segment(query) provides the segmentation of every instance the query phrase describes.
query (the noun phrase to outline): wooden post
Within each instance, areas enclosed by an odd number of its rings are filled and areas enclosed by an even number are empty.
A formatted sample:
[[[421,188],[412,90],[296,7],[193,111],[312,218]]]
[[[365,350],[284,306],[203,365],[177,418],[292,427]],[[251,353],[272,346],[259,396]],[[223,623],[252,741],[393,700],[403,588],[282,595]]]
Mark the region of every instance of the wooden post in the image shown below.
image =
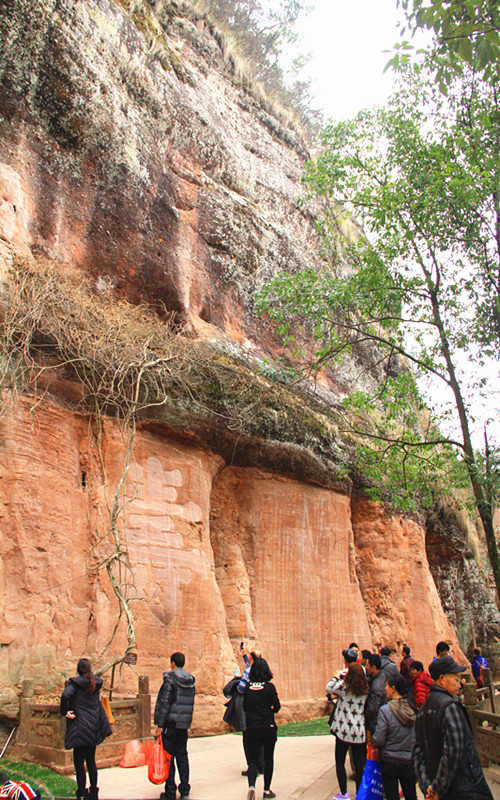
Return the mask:
[[[138,683],[138,698],[139,702],[138,711],[138,738],[142,740],[151,737],[151,696],[149,692],[149,676],[139,676]]]
[[[467,682],[463,687],[463,703],[465,706],[468,713],[473,732],[475,741],[477,738],[477,720],[474,712],[479,708],[479,703],[477,693],[477,686],[475,681]]]
[[[488,687],[489,691],[490,698],[491,708],[492,713],[496,714],[495,692],[495,688],[492,677],[491,670],[488,668],[483,668],[481,674],[483,677],[484,685]]]
[[[472,707],[477,707],[478,703],[477,688],[476,683],[471,681],[466,683],[463,687],[463,700],[464,704],[467,708]]]
[[[30,679],[23,680],[22,689],[22,695],[20,701],[20,712],[18,738],[20,744],[27,744],[27,733],[31,726],[31,711],[32,699],[34,695],[34,681]]]

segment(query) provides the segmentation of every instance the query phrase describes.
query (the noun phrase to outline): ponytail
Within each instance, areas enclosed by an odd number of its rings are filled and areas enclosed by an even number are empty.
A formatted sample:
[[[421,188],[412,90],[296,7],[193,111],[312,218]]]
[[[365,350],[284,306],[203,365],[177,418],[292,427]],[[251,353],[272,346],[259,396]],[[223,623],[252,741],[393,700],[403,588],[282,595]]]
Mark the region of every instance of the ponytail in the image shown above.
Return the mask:
[[[96,687],[95,678],[91,670],[91,664],[88,658],[83,658],[78,661],[77,668],[78,674],[82,676],[87,678],[89,682],[89,686],[87,688],[87,693],[93,693]]]

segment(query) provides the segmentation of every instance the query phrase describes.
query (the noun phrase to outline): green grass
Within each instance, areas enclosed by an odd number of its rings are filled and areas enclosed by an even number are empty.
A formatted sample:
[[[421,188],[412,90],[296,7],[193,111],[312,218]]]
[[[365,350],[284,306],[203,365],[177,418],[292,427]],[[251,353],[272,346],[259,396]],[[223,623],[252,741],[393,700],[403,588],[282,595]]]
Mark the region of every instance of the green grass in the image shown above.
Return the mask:
[[[325,716],[318,718],[302,722],[290,723],[278,726],[278,736],[302,736],[325,735],[329,734],[328,717]]]
[[[61,775],[48,768],[33,763],[2,760],[0,763],[0,771],[5,773],[14,780],[21,780],[27,782],[35,789],[39,789],[43,798],[62,797],[74,797],[76,790],[76,782],[65,776]]]

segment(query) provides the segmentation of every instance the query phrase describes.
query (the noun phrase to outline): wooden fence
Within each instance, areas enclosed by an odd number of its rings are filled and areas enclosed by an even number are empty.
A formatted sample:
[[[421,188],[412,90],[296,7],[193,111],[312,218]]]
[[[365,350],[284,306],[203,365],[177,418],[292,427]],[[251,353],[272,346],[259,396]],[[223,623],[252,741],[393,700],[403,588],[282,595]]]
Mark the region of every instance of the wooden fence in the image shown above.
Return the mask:
[[[66,718],[60,716],[58,703],[37,703],[33,690],[33,681],[25,680],[23,686],[23,694],[21,698],[19,728],[13,754],[18,757],[50,767],[60,773],[65,774],[74,772],[72,752],[64,750],[64,741],[66,726]],[[137,696],[129,699],[111,701],[111,707],[114,718],[113,733],[97,749],[97,767],[116,766],[123,755],[126,742],[134,739],[145,740],[151,737],[151,696],[149,692],[149,677],[140,676]]]
[[[466,683],[463,690],[463,702],[467,709],[472,725],[475,739],[481,760],[484,765],[491,761],[500,765],[500,712],[500,694],[500,683],[494,683],[489,669],[485,669],[484,674],[484,686],[478,689],[475,682]]]

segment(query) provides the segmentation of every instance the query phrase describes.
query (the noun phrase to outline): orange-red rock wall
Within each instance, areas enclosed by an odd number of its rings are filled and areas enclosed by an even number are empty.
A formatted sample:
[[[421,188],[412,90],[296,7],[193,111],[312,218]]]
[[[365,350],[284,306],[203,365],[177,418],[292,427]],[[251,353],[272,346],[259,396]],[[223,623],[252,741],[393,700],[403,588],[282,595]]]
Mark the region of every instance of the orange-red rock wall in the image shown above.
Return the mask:
[[[437,639],[457,640],[442,611],[426,560],[423,533],[415,523],[387,519],[376,505],[351,500],[345,495],[258,470],[227,467],[220,458],[195,446],[148,432],[138,432],[120,506],[119,527],[123,533],[132,567],[138,662],[134,672],[149,675],[154,693],[174,649],[186,652],[188,669],[198,677],[196,730],[215,730],[221,723],[221,689],[237,665],[239,641],[260,647],[270,662],[285,709],[284,717],[313,715],[322,707],[325,683],[341,663],[341,649],[355,639],[362,647],[409,642],[420,659],[429,661]],[[115,423],[104,422],[99,458],[97,431],[78,415],[42,400],[17,399],[0,419],[0,588],[2,599],[0,670],[1,683],[17,692],[24,678],[34,678],[38,687],[57,693],[82,654],[95,659],[107,644],[116,620],[117,608],[104,567],[97,568],[112,551],[105,497],[110,504],[124,467],[124,442]],[[126,651],[123,623],[106,657]],[[125,668],[121,689],[130,691],[137,683],[133,669]]]

